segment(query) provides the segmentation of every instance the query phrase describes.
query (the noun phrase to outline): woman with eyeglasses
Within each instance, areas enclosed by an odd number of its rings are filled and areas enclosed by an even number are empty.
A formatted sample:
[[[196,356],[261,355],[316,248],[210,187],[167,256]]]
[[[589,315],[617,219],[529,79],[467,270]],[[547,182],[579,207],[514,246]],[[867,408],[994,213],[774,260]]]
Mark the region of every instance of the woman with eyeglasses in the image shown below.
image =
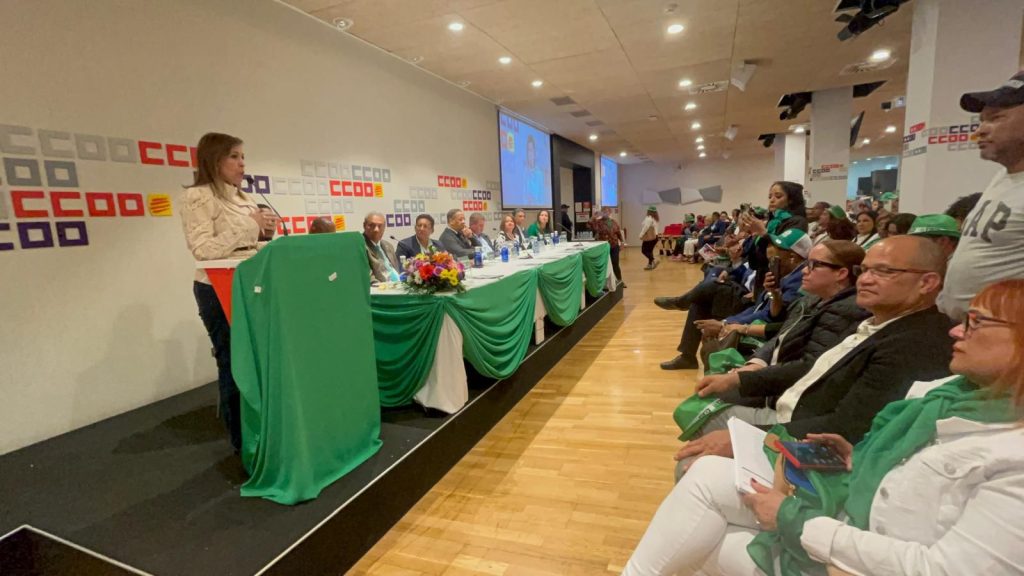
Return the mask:
[[[1024,573],[1024,435],[1024,280],[1006,280],[987,287],[973,299],[966,321],[949,331],[954,340],[950,369],[955,376],[913,385],[905,399],[888,404],[874,419],[870,433],[855,447],[836,434],[809,434],[808,441],[828,445],[844,459],[848,473],[821,486],[818,499],[801,489],[791,495],[754,483],[751,494],[741,495],[734,486],[735,466],[732,460],[715,457],[700,458],[662,504],[622,574],[627,575],[716,574],[797,573],[823,573],[826,567],[854,574],[934,574],[999,576]],[[824,499],[834,504],[832,515],[819,506]]]

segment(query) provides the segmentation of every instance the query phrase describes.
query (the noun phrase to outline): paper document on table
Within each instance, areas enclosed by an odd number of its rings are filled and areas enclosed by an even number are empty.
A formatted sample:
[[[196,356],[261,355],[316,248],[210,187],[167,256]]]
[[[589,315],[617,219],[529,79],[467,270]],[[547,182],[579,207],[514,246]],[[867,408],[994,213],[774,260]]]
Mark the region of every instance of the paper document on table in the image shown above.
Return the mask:
[[[774,469],[764,451],[764,441],[768,433],[732,416],[727,423],[732,445],[735,468],[735,481],[737,490],[747,493],[755,493],[749,484],[752,478],[764,487],[772,488],[774,476]]]

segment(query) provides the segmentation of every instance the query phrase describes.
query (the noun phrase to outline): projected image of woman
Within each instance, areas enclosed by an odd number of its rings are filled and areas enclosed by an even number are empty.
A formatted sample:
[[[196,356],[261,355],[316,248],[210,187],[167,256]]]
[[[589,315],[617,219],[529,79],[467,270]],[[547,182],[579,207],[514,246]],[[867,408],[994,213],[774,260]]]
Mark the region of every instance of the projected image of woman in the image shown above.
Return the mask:
[[[536,156],[536,143],[532,135],[527,136],[526,151],[526,172],[525,176],[526,186],[526,205],[539,206],[547,203],[547,199],[545,198],[544,175],[542,168],[537,165]]]

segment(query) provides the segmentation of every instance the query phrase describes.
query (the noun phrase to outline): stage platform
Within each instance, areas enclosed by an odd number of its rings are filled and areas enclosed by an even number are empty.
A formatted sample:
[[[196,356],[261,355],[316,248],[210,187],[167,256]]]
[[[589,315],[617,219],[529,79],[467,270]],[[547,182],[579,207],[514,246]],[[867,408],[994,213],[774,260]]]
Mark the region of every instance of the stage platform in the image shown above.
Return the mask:
[[[561,328],[547,322],[543,344],[533,347],[515,375],[499,381],[484,379],[469,366],[470,402],[455,415],[429,414],[414,406],[383,411],[382,448],[375,456],[323,491],[318,499],[291,507],[238,495],[244,479],[239,458],[233,455],[215,413],[216,383],[207,385],[0,457],[0,574],[7,576],[63,574],[86,576],[138,574],[183,575],[343,574],[453,466],[622,298],[622,287],[593,299],[587,296],[587,307],[572,326]]]

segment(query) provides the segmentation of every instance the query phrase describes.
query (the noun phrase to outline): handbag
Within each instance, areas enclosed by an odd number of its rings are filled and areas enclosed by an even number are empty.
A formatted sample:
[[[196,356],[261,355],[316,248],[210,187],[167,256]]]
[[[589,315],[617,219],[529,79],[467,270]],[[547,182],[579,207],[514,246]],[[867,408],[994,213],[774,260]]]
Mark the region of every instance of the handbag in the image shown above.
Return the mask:
[[[703,338],[700,354],[702,363],[705,367],[709,366],[709,356],[714,353],[731,348],[736,348],[740,345],[741,336],[738,332],[733,331],[720,338],[712,336]]]

